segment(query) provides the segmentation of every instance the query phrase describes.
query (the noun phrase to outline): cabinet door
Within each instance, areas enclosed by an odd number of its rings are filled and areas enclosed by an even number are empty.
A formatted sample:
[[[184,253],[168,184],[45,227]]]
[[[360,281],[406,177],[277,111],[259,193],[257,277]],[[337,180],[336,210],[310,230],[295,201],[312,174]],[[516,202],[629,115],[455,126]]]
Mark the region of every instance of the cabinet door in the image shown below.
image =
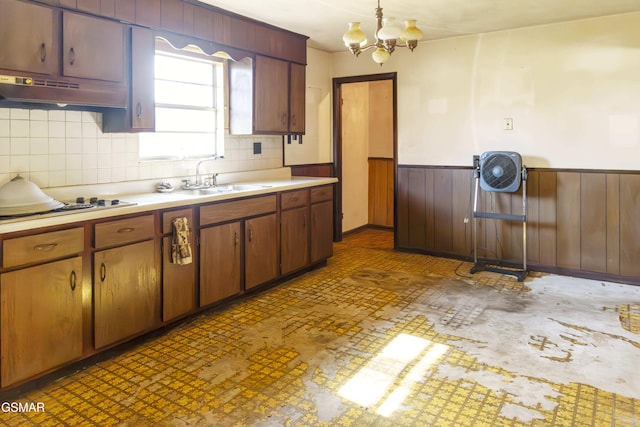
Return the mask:
[[[55,72],[58,59],[57,49],[54,45],[53,25],[54,19],[54,11],[50,8],[13,0],[0,0],[0,69],[12,70],[45,74],[51,74]]]
[[[153,328],[159,323],[160,315],[160,292],[159,281],[155,263],[155,245],[153,240],[97,252],[94,255],[94,299],[95,347],[100,348]]]
[[[305,106],[306,84],[306,67],[303,65],[291,63],[290,66],[290,99],[289,103],[290,107],[289,116],[289,131],[292,133],[305,133]]]
[[[174,264],[169,261],[171,254],[171,237],[165,237],[163,240],[163,268],[162,317],[163,321],[168,321],[174,319],[190,312],[195,308],[195,280],[196,270],[194,261],[190,264]],[[193,238],[191,238],[191,248],[195,248]]]
[[[333,252],[333,202],[330,200],[311,205],[311,264],[323,260],[332,256]]]
[[[304,267],[309,264],[309,233],[308,222],[309,208],[305,206],[281,212],[281,274],[285,274]]]
[[[82,356],[82,257],[76,257],[69,259],[2,274],[0,278],[1,296],[0,342],[1,354],[1,386],[5,387],[40,373],[42,373]]]
[[[131,125],[132,130],[155,131],[155,123],[154,68],[155,45],[153,31],[149,29],[138,27],[132,27],[131,31],[131,45],[132,49],[131,58],[131,99],[130,103]]]
[[[245,288],[249,289],[277,277],[278,273],[278,256],[277,223],[276,214],[272,214],[251,219],[245,221]]]
[[[205,228],[200,231],[200,306],[205,306],[241,292],[241,226],[239,221],[227,224]]]
[[[73,77],[124,83],[125,73],[125,25],[116,22],[77,14],[64,11],[63,16],[63,75]]]
[[[288,123],[289,97],[289,64],[284,61],[263,57],[256,54],[255,67],[255,89],[254,112],[254,132],[283,133],[287,133],[289,127]]]

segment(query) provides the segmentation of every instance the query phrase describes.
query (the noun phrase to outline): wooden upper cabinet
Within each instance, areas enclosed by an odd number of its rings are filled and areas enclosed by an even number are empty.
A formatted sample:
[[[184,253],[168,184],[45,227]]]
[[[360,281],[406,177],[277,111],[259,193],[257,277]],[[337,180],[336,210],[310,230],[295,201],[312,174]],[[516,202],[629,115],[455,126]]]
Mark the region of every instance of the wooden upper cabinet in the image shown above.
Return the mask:
[[[290,81],[289,104],[289,131],[292,133],[305,133],[305,127],[306,77],[306,66],[298,64],[290,63]]]
[[[125,26],[119,23],[64,11],[63,16],[63,76],[82,78],[125,83]],[[109,45],[109,49],[104,48]]]
[[[131,129],[136,130],[155,131],[155,125],[154,65],[155,47],[154,36],[152,30],[140,27],[131,27],[131,79],[130,83],[131,87],[130,91],[131,95],[130,109],[131,119]]]
[[[256,55],[255,64],[255,88],[254,111],[254,133],[288,133],[288,121],[289,83],[288,79],[289,69],[289,64],[285,61],[265,57]]]
[[[0,69],[42,74],[51,74],[56,72],[59,59],[57,52],[57,41],[54,35],[54,19],[56,12],[50,8],[33,4],[12,0],[0,0]],[[29,25],[25,25],[28,21]]]
[[[238,48],[253,51],[255,50],[256,40],[256,25],[252,22],[238,18],[232,17],[229,22],[230,28],[229,27],[231,45]]]
[[[114,18],[127,22],[135,22],[136,12],[135,2],[131,0],[115,0],[115,13]]]

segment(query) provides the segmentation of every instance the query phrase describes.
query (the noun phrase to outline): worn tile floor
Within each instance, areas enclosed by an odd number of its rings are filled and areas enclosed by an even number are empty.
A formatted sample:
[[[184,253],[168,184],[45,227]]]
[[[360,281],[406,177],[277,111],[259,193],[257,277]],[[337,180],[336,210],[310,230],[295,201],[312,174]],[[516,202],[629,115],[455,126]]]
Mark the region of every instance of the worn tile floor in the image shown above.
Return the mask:
[[[495,273],[468,274],[470,263],[392,251],[392,233],[369,229],[339,242],[327,266],[219,310],[196,318],[134,348],[18,398],[20,402],[44,403],[45,412],[23,413],[0,412],[0,425],[22,426],[382,426],[640,426],[640,287],[533,274],[523,283]]]

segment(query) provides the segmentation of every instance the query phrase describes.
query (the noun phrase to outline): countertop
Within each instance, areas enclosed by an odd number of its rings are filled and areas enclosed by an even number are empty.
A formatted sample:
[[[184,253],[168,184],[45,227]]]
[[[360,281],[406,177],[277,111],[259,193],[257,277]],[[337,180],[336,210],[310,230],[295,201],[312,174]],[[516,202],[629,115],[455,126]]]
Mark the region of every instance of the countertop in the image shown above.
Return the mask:
[[[109,198],[117,198],[123,201],[135,203],[135,205],[104,209],[95,208],[64,213],[50,213],[33,216],[0,220],[0,233],[7,233],[60,225],[80,223],[87,221],[156,210],[167,209],[245,197],[336,183],[338,178],[298,177],[292,177],[284,179],[273,179],[238,182],[244,189],[210,194],[191,190],[177,190],[168,193],[148,192],[114,194]],[[230,184],[221,184],[220,187],[226,187]]]

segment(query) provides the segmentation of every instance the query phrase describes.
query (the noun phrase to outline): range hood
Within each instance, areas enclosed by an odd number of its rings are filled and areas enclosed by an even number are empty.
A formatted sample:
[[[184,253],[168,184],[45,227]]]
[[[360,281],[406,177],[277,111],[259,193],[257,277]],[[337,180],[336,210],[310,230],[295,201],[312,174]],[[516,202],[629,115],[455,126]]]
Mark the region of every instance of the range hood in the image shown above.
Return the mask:
[[[95,80],[79,79],[58,80],[50,78],[42,78],[19,75],[0,75],[0,106],[28,105],[33,107],[35,103],[43,108],[51,108],[68,106],[83,107],[103,107],[126,108],[127,96],[125,87]]]

